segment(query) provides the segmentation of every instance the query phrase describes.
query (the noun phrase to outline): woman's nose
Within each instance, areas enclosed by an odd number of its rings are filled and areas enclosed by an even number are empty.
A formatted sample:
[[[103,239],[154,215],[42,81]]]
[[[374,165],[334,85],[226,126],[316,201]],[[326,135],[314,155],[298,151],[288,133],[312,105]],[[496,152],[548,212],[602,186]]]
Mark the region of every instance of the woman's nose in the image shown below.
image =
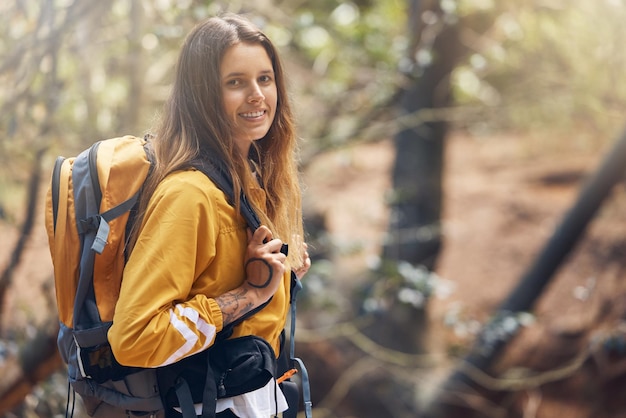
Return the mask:
[[[252,85],[249,97],[249,102],[259,102],[264,100],[265,98],[259,85],[255,83],[255,84]]]

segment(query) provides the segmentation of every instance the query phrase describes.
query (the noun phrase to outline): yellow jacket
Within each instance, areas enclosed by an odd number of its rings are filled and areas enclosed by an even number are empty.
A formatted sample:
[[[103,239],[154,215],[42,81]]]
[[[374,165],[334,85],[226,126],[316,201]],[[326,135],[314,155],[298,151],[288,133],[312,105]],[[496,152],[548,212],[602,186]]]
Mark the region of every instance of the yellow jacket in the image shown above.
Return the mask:
[[[223,327],[222,314],[214,298],[241,285],[245,277],[244,256],[247,245],[247,226],[244,220],[228,202],[223,192],[201,172],[193,169],[174,173],[165,178],[157,188],[150,200],[138,240],[125,268],[119,297],[108,337],[115,357],[123,365],[139,367],[157,367],[167,365],[206,349],[213,343],[215,336]],[[283,284],[265,308],[235,328],[233,337],[254,334],[267,340],[279,355],[279,336],[284,327],[289,304],[290,274],[286,272]],[[254,192],[265,193],[260,188]]]

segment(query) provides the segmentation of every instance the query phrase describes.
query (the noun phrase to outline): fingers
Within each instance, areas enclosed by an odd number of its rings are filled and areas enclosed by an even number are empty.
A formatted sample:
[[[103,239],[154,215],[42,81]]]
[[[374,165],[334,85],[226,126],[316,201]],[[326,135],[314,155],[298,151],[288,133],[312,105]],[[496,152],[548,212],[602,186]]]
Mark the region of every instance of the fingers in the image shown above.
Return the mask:
[[[279,239],[273,239],[273,234],[266,225],[262,225],[252,234],[248,231],[248,236],[249,244],[259,247],[263,246],[270,253],[280,253],[284,243]],[[278,258],[284,261],[286,257],[282,258]]]
[[[302,248],[302,255],[303,265],[298,268],[294,270],[298,279],[302,279],[303,276],[307,273],[311,266],[311,261],[310,256],[308,252],[308,245],[305,243],[303,243]]]
[[[272,233],[267,226],[263,225],[257,228],[252,234],[248,228],[248,239],[250,243],[255,243],[258,245],[264,244],[272,239],[273,237]]]
[[[261,292],[263,298],[271,296],[276,290],[281,282],[282,277],[284,276],[286,255],[280,252],[283,242],[279,239],[274,239],[270,230],[265,226],[261,226],[256,231],[248,233],[248,246],[245,266],[246,276],[246,283],[253,288]]]

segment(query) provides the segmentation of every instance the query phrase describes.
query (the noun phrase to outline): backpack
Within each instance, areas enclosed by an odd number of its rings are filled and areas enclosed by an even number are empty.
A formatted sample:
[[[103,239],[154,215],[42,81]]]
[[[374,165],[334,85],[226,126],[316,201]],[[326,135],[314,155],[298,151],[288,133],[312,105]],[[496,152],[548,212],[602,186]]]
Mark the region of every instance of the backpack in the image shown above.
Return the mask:
[[[68,380],[74,393],[80,394],[89,416],[141,416],[168,417],[173,403],[181,408],[183,418],[196,417],[192,403],[203,402],[203,417],[215,417],[215,398],[235,395],[261,387],[278,373],[275,356],[270,346],[259,337],[227,339],[238,321],[219,332],[215,344],[204,352],[164,368],[148,369],[122,366],[115,359],[108,343],[107,332],[111,325],[127,256],[125,249],[141,189],[151,169],[151,155],[147,138],[127,136],[98,141],[74,158],[58,157],[53,168],[51,183],[46,198],[46,226],[54,269],[55,288],[60,326],[57,341],[62,360],[67,366]],[[279,362],[300,370],[306,416],[311,416],[310,394],[306,369],[300,359],[294,358],[295,298],[302,285],[292,272],[291,309],[291,328],[289,358],[285,361],[282,350]],[[233,203],[232,182],[226,171],[217,164],[199,164],[195,167],[207,175]],[[283,413],[284,417],[296,416],[299,400],[298,387],[288,379],[281,384],[289,403],[289,410]],[[242,193],[240,201],[241,213],[253,231],[260,225],[258,218]],[[240,371],[238,379],[225,373],[244,363],[257,368]],[[194,370],[197,376],[189,377],[189,370]]]

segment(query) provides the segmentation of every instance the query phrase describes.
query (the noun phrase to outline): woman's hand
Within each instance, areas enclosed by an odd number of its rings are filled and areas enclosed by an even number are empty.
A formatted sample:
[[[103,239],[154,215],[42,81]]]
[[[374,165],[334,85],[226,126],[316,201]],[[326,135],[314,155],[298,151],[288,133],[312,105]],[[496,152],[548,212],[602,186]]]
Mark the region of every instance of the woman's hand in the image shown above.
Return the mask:
[[[298,279],[302,279],[303,277],[308,271],[311,266],[311,260],[308,251],[308,245],[305,243],[303,243],[302,248],[302,253],[303,265],[300,267],[294,270],[295,273],[298,278]]]
[[[285,270],[286,255],[280,252],[283,242],[278,239],[272,239],[272,232],[265,226],[261,226],[253,233],[248,230],[248,244],[245,259],[245,266],[246,278],[242,285],[215,298],[222,313],[224,327],[269,300],[274,294],[282,282]]]
[[[267,300],[275,293],[282,281],[285,270],[286,255],[280,252],[283,242],[278,239],[272,239],[272,232],[265,226],[261,226],[253,233],[248,230],[248,244],[245,264],[246,278],[244,284],[255,290],[264,303]]]

